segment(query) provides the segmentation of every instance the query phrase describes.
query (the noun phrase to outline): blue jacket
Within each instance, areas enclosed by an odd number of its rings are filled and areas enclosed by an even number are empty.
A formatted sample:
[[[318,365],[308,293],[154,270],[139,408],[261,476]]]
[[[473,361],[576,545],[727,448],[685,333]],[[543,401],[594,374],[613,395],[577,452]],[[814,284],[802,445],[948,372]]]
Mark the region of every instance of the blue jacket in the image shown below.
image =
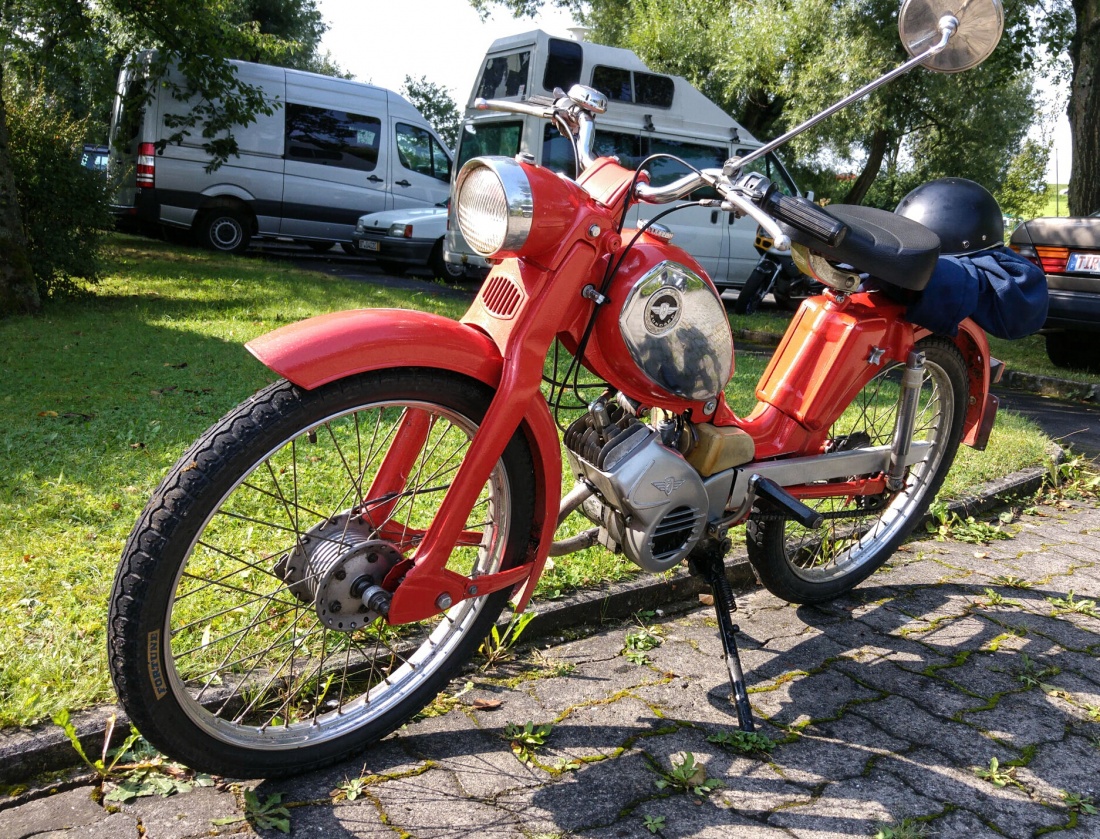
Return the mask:
[[[1046,278],[1042,269],[1007,248],[1001,246],[965,256],[941,256],[931,279],[925,288],[907,308],[906,317],[912,322],[942,334],[956,335],[960,321],[969,317],[990,334],[1000,338],[1014,339],[1030,335],[1042,327],[1046,318],[1048,302]]]

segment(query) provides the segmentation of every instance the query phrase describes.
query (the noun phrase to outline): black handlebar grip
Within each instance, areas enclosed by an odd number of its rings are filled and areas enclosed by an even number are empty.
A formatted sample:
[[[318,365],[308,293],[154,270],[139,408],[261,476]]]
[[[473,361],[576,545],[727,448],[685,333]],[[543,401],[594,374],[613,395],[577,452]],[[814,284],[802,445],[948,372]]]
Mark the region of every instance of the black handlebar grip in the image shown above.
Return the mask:
[[[775,218],[798,230],[808,234],[832,247],[838,246],[848,233],[848,227],[843,222],[820,209],[814,204],[804,199],[790,197],[774,191],[766,200],[767,205],[764,209]]]

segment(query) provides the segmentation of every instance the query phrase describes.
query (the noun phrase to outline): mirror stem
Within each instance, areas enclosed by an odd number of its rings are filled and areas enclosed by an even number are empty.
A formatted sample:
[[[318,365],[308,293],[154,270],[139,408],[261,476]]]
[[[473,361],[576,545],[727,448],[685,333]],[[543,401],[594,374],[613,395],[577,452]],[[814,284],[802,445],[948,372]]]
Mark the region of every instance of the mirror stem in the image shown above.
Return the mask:
[[[906,73],[911,69],[925,60],[943,51],[958,28],[958,21],[953,15],[944,15],[939,22],[940,40],[924,52],[910,59],[898,67],[873,81],[777,138],[747,154],[740,159],[740,166],[744,165],[765,155],[838,111],[859,100],[879,87]]]

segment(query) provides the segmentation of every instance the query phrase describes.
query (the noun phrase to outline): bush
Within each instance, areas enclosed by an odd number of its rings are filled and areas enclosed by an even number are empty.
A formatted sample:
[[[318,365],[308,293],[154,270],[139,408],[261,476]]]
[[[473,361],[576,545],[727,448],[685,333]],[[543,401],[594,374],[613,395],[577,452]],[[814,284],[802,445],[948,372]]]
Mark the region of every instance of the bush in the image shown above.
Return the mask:
[[[12,164],[28,248],[28,257],[43,298],[71,293],[80,289],[81,281],[93,283],[98,280],[100,242],[109,225],[108,203],[109,191],[106,177],[81,166],[80,156],[85,139],[90,133],[87,121],[73,119],[41,88],[31,91],[9,88],[5,92]]]

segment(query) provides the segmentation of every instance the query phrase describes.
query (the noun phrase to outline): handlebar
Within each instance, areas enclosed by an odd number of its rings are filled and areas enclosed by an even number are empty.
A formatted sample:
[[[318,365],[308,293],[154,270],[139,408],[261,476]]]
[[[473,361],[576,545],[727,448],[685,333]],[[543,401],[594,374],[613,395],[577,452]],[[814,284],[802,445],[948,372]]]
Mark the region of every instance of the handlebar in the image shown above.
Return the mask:
[[[844,223],[819,208],[811,202],[804,199],[794,198],[775,192],[765,200],[765,210],[773,217],[825,243],[831,247],[835,247],[841,243],[847,234],[848,228]]]
[[[713,187],[723,200],[710,203],[741,216],[749,216],[768,232],[779,251],[790,247],[790,237],[780,226],[778,220],[834,247],[842,241],[849,229],[844,224],[808,201],[780,194],[768,179],[756,173],[746,173],[734,181],[730,180],[740,168],[738,160],[728,161],[725,169],[707,169],[689,174],[659,188],[643,182],[635,184],[634,193],[637,199],[652,204],[664,204],[680,200],[701,187]],[[594,163],[595,115],[606,110],[606,101],[598,91],[576,85],[569,94],[550,100],[523,102],[478,98],[473,102],[476,109],[516,113],[553,121],[576,135],[576,146],[582,172]]]

